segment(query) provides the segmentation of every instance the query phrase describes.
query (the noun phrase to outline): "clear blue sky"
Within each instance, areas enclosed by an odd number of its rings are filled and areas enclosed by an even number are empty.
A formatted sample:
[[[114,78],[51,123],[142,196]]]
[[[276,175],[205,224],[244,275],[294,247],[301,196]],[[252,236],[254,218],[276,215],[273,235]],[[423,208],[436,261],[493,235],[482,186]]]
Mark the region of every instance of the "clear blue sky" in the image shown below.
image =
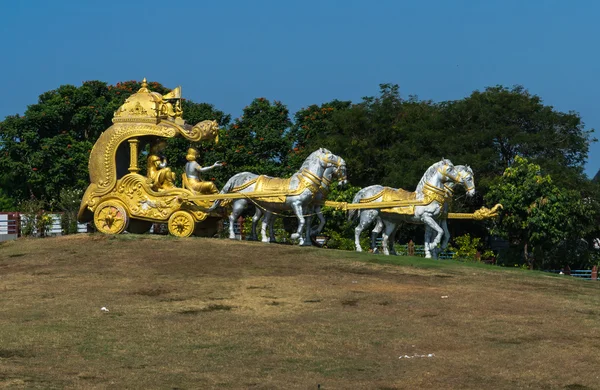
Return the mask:
[[[302,107],[337,99],[359,101],[362,96],[377,95],[379,83],[399,83],[402,96],[414,95],[436,101],[461,99],[475,90],[498,84],[509,86],[520,84],[560,111],[579,111],[588,129],[600,129],[600,112],[597,101],[600,88],[600,2],[589,0],[567,1],[535,0],[471,1],[446,0],[296,1],[161,1],[7,0],[0,2],[0,31],[4,41],[0,66],[0,80],[4,90],[0,96],[0,120],[7,115],[24,112],[28,104],[36,103],[39,94],[63,84],[79,85],[86,80],[101,80],[113,84],[119,81],[147,78],[169,87],[182,86],[183,96],[197,102],[208,102],[237,118],[254,97],[282,100],[293,113]],[[600,145],[596,143],[591,146],[586,173],[592,177],[600,167]]]

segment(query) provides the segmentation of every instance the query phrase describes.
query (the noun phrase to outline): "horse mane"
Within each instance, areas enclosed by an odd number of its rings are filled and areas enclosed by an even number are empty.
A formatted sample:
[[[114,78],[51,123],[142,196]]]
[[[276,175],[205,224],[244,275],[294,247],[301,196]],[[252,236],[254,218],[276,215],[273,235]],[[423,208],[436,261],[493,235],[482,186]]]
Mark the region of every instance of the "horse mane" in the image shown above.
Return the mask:
[[[304,168],[308,168],[310,164],[313,160],[317,158],[317,154],[321,154],[332,153],[327,149],[323,148],[319,148],[310,154],[304,161],[300,168],[301,171]]]
[[[461,171],[465,171],[472,175],[473,175],[473,171],[472,170],[468,165],[455,165],[454,167],[456,171],[460,172]],[[453,189],[457,183],[457,182],[452,181],[450,182],[444,184],[444,185],[449,187],[449,188]]]
[[[446,159],[442,159],[442,160],[430,166],[426,171],[420,180],[415,191],[418,195],[423,193],[423,188],[426,182],[436,173],[438,168],[442,165],[448,164],[449,165],[453,166],[453,165],[450,160]]]

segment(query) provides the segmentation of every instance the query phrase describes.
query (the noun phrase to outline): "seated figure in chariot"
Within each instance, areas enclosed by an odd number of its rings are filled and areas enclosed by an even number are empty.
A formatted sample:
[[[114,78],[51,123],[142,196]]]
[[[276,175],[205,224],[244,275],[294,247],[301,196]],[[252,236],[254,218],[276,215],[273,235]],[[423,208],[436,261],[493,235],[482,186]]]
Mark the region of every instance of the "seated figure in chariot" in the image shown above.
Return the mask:
[[[183,180],[184,186],[193,191],[202,194],[214,194],[219,192],[215,184],[211,181],[201,181],[200,173],[208,171],[217,167],[221,167],[223,164],[217,161],[212,166],[202,167],[196,160],[199,152],[193,148],[189,148],[186,157],[187,162],[185,168],[185,172],[183,175]]]
[[[171,169],[166,166],[167,162],[166,158],[160,156],[160,152],[165,148],[166,144],[165,140],[158,140],[151,146],[149,155],[147,161],[147,175],[149,183],[153,191],[163,191],[174,187],[175,173],[171,171]]]

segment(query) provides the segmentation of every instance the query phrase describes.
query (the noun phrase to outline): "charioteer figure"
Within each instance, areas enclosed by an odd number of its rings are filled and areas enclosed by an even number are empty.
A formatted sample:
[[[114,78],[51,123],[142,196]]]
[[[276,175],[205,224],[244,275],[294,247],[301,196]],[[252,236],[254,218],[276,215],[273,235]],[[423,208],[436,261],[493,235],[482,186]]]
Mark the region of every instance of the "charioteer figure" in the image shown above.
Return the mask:
[[[167,161],[165,157],[161,157],[160,152],[165,149],[166,143],[164,140],[158,140],[151,146],[149,155],[147,161],[147,175],[149,184],[154,191],[162,191],[176,187],[174,186],[175,173],[171,171],[171,169],[167,167]]]
[[[193,148],[189,148],[187,152],[186,158],[188,162],[186,163],[184,177],[183,176],[184,185],[191,190],[201,194],[214,194],[219,192],[215,184],[211,181],[202,181],[200,173],[208,171],[217,167],[221,167],[223,164],[217,160],[212,166],[202,167],[196,160],[199,152]]]

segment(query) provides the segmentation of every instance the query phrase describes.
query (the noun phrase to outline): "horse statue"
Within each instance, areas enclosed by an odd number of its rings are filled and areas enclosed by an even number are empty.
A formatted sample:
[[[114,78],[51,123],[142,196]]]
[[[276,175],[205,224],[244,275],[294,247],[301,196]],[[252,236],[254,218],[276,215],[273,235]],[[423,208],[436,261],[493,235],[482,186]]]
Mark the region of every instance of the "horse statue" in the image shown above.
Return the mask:
[[[450,239],[450,234],[447,223],[450,202],[445,202],[437,224],[443,229],[443,238],[439,247],[433,245],[432,238],[434,235],[432,230],[429,226],[425,225],[424,245],[425,247],[429,246],[429,249],[432,253],[432,258],[437,258],[440,252],[444,251],[447,247]],[[469,166],[461,165],[456,165],[455,169],[460,177],[459,181],[463,183],[465,189],[469,194],[470,189],[475,188],[474,179],[474,174],[472,170]],[[447,198],[451,200],[454,193],[454,188],[458,182],[449,182],[444,185]]]
[[[220,194],[235,193],[253,193],[252,201],[259,207],[272,213],[293,210],[298,220],[298,227],[296,232],[291,235],[292,240],[298,239],[300,245],[304,245],[305,240],[302,234],[305,223],[305,214],[319,192],[326,169],[334,167],[345,170],[345,163],[343,159],[324,148],[320,148],[309,155],[298,171],[289,178],[277,178],[246,172],[239,173],[230,178],[221,190]],[[229,217],[229,231],[231,239],[235,239],[234,222],[247,206],[250,198],[231,199],[232,211]],[[216,200],[209,210],[210,212],[226,202],[221,200]],[[270,242],[265,232],[266,226],[263,220],[262,242]],[[267,193],[281,193],[277,196],[265,194],[265,197],[253,196],[262,192]]]
[[[304,245],[310,245],[311,241],[311,237],[321,232],[325,225],[326,221],[321,210],[322,204],[326,199],[330,191],[330,186],[334,180],[338,180],[338,186],[343,186],[347,184],[346,167],[345,161],[342,158],[339,165],[327,167],[324,172],[319,189],[314,197],[314,201],[310,204],[306,211],[305,220],[305,232]],[[264,217],[261,227],[261,236],[265,237],[267,227],[269,230],[269,242],[276,242],[274,231],[274,214],[268,210],[264,210],[257,206],[252,221],[251,240],[258,240],[256,229],[259,221]],[[315,214],[319,219],[319,224],[316,228],[312,228],[312,218]]]
[[[437,220],[441,214],[447,199],[448,193],[445,184],[453,182],[463,184],[467,190],[467,195],[472,196],[475,192],[472,175],[459,176],[451,160],[443,159],[428,168],[419,182],[414,192],[377,185],[370,186],[362,189],[354,196],[353,203],[373,203],[373,206],[377,207],[377,203],[388,204],[387,206],[369,209],[350,210],[348,220],[361,219],[355,230],[355,243],[357,251],[362,251],[360,244],[360,235],[362,231],[379,217],[385,224],[385,228],[382,245],[384,254],[389,256],[388,242],[390,236],[394,237],[399,222],[406,222],[424,224],[437,233],[430,246],[425,248],[425,257],[431,258],[431,252],[428,248],[435,248],[440,243],[444,230],[438,225]]]
[[[433,246],[432,242],[434,235],[434,230],[429,227],[429,225],[425,225],[425,234],[424,241],[425,251],[429,250],[432,254],[432,258],[437,258],[440,252],[446,249],[449,241],[450,235],[447,225],[447,219],[449,204],[454,192],[454,188],[459,182],[463,184],[467,192],[475,187],[474,182],[474,175],[472,170],[469,166],[457,165],[455,169],[459,178],[458,182],[451,181],[444,184],[444,188],[448,201],[444,202],[443,208],[437,220],[438,225],[443,229],[443,238],[440,247]],[[376,237],[383,231],[384,223],[379,216],[376,216],[376,227],[371,231],[371,247],[374,253],[377,253],[376,242]],[[392,240],[390,244],[390,253],[395,254],[393,247],[394,241],[394,236],[392,236]]]

